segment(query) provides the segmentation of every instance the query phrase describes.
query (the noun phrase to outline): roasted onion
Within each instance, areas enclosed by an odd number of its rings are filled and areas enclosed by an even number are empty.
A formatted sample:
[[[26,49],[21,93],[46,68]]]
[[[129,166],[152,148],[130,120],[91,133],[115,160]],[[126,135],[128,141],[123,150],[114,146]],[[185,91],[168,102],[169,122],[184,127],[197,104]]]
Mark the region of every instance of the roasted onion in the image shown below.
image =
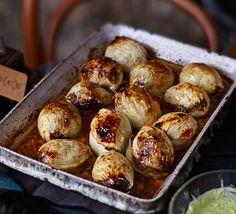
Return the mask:
[[[111,150],[115,150],[119,152],[125,152],[126,149],[128,144],[129,139],[131,136],[132,131],[130,123],[128,119],[121,113],[106,109],[101,109],[98,113],[93,119],[91,123],[91,128],[89,140],[90,145],[93,151],[96,155],[100,155]]]
[[[165,132],[170,139],[175,151],[180,150],[190,145],[197,131],[197,126],[198,128],[197,122],[192,116],[186,113],[180,112],[171,112],[160,117],[154,124],[155,128],[159,128]]]
[[[98,157],[94,165],[92,172],[92,177],[95,182],[102,184],[109,187],[123,191],[127,191],[127,190],[131,189],[134,183],[134,174],[132,166],[126,158],[120,153],[113,150],[109,152],[102,155]]]
[[[131,39],[124,37],[117,37],[111,42],[110,42],[105,51],[105,56],[112,58],[114,60],[120,64],[125,70],[125,71],[129,73],[132,68],[147,58],[147,51],[145,47],[141,44]]]
[[[161,177],[166,176],[170,172],[171,168],[174,158],[174,153],[173,146],[170,140],[166,134],[161,130],[152,126],[143,126],[129,145],[128,150],[127,148],[126,156],[133,166],[134,170],[146,176],[157,177]]]
[[[194,117],[200,117],[204,115],[208,112],[210,105],[210,99],[206,92],[200,87],[189,83],[180,83],[177,85],[175,85],[170,88],[165,92],[164,99],[167,103],[169,103],[179,111],[189,113]]]
[[[149,93],[153,96],[155,96],[162,97],[165,91],[174,84],[175,80],[175,76],[170,67],[163,63],[152,60],[150,61],[146,61],[142,62],[133,68],[130,73],[130,85],[132,85],[146,88]]]
[[[145,89],[137,87],[131,86],[127,88],[124,88],[126,89],[120,91],[115,94],[115,110],[124,114],[129,120],[132,126],[136,128],[140,128],[144,125],[152,124],[152,123],[160,117],[161,113],[160,107],[158,102],[153,100],[149,93],[145,90]]]
[[[76,83],[70,90],[65,97],[67,101],[68,101],[74,104],[77,108],[82,109],[89,109],[87,110],[95,109],[109,105],[112,103],[112,93],[108,92],[107,90],[96,84],[90,82],[86,82],[83,81]]]
[[[217,71],[213,68],[209,66],[202,63],[192,63],[192,64],[185,65],[180,74],[180,82],[188,82],[194,85],[197,85],[201,87],[209,94],[214,94],[218,92],[222,92],[224,90],[224,86],[221,77]]]
[[[54,139],[63,138],[77,138],[79,134],[82,124],[80,114],[77,108],[72,104],[67,102],[55,101],[48,104],[41,110],[39,115],[38,118],[37,124],[39,132],[42,138],[47,141]]]
[[[79,80],[92,82],[104,87],[109,90],[113,92],[117,89],[119,88],[122,83],[123,79],[123,70],[121,66],[116,62],[110,58],[106,57],[101,57],[99,58],[91,59],[86,62],[81,69],[79,73]]]
[[[54,168],[69,171],[77,168],[81,166],[86,161],[93,156],[91,151],[89,147],[77,140],[59,139],[54,139],[42,145],[38,151],[38,157],[40,161]]]

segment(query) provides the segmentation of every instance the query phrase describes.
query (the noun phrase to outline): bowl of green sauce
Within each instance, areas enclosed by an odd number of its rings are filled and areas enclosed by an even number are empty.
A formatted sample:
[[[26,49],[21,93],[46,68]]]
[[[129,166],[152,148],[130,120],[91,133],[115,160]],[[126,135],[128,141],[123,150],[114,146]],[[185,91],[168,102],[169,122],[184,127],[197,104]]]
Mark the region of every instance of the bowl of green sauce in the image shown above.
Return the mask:
[[[172,197],[169,206],[168,213],[171,214],[231,214],[236,214],[236,170],[217,170],[215,171],[211,171],[204,173],[198,175],[192,178],[182,185]]]

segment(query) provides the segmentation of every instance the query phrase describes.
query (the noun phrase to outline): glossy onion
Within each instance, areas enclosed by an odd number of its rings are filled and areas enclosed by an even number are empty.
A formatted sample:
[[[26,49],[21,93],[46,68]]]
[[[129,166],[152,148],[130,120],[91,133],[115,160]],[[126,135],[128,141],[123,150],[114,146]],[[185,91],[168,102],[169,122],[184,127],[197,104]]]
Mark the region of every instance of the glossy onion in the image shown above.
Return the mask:
[[[109,57],[116,61],[117,62],[124,68],[126,72],[130,72],[131,69],[136,65],[140,63],[147,58],[147,52],[144,46],[141,44],[131,39],[124,37],[117,37],[111,42],[110,42],[106,49],[105,54],[105,56]]]
[[[166,65],[163,63],[152,60],[150,61],[145,61],[139,64],[132,69],[130,73],[130,85],[132,85],[146,88],[149,93],[153,96],[157,96],[161,97],[167,89],[173,85],[175,81],[175,76],[170,67]]]
[[[214,94],[218,92],[222,92],[224,90],[224,86],[221,77],[217,71],[213,68],[206,65],[202,63],[192,63],[192,64],[185,65],[180,74],[180,82],[188,82],[194,85],[197,85],[201,87],[209,94]]]
[[[40,161],[54,168],[69,171],[75,169],[79,167],[86,161],[90,158],[92,157],[92,153],[89,147],[82,143],[76,140],[60,139],[54,139],[42,145],[38,151],[38,157]]]
[[[166,134],[161,130],[157,128],[150,126],[143,126],[140,130],[135,137],[132,143],[130,143],[126,153],[127,158],[131,162],[133,166],[135,171],[139,172],[145,175],[145,176],[158,177],[166,176],[170,172],[171,168],[174,158],[174,153],[173,146],[170,140]]]
[[[55,101],[46,105],[41,111],[38,117],[37,125],[38,127],[39,132],[42,138],[47,141],[54,139],[63,138],[77,138],[82,125],[81,118],[78,109],[72,104],[67,102],[63,102]]]
[[[164,99],[167,103],[169,103],[179,111],[189,113],[194,117],[200,117],[204,115],[208,112],[210,105],[210,101],[209,97],[205,91],[201,88],[198,86],[193,85],[189,83],[180,83],[177,85],[175,85],[170,88],[165,92]]]
[[[190,145],[197,131],[197,126],[198,128],[197,122],[192,116],[186,113],[180,112],[171,112],[160,117],[154,124],[155,127],[160,129],[164,131],[170,139],[175,151],[180,150]]]
[[[98,157],[94,165],[92,172],[92,177],[95,182],[102,184],[109,187],[123,191],[127,191],[127,190],[131,189],[134,183],[134,174],[132,166],[126,158],[120,153],[113,150],[109,152],[102,155]]]
[[[81,69],[79,73],[79,79],[80,79],[84,81],[89,81],[97,84],[104,87],[109,90],[113,92],[117,89],[119,88],[122,83],[123,79],[123,70],[121,66],[116,62],[110,58],[106,57],[101,57],[99,58],[91,59],[86,62]]]
[[[114,111],[106,109],[101,109],[98,113],[93,119],[91,123],[91,129],[89,139],[90,137],[89,142],[91,147],[93,151],[96,155],[100,155],[111,150],[115,150],[119,152],[125,152],[126,149],[128,144],[129,139],[131,136],[132,131],[131,126],[129,121],[122,113],[118,113]]]
[[[90,109],[88,110],[95,109],[101,107],[103,107],[111,104],[112,102],[112,94],[105,89],[98,85],[90,82],[86,82],[82,81],[75,84],[70,90],[65,97],[67,101],[69,101],[74,104],[77,108],[82,109]]]
[[[145,89],[131,86],[115,94],[115,110],[124,114],[129,120],[132,126],[136,128],[140,128],[144,125],[151,124],[160,117],[161,113],[160,107],[157,101],[154,101],[151,96]]]

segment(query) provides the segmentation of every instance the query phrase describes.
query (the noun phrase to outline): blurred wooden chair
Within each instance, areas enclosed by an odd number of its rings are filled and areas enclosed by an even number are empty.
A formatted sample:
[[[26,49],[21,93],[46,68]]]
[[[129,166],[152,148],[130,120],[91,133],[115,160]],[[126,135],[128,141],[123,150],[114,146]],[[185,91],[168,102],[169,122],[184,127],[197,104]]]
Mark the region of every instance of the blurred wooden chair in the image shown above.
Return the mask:
[[[229,52],[229,56],[234,57],[232,58],[236,58],[236,33],[235,33],[232,39],[231,48],[230,46]]]
[[[40,67],[40,65],[48,63],[53,61],[54,57],[55,47],[57,42],[58,32],[64,19],[65,19],[71,10],[78,4],[86,1],[78,0],[61,0],[57,6],[53,11],[47,24],[46,29],[47,35],[44,35],[44,41],[42,40],[42,36],[39,29],[39,7],[40,1],[36,0],[22,0],[22,26],[23,34],[24,54],[26,65],[30,68],[34,70]],[[193,1],[189,0],[168,0],[178,7],[179,7],[192,16],[198,22],[202,29],[206,37],[208,43],[208,47],[210,51],[218,51],[219,46],[217,34],[214,25],[211,20],[199,5]]]

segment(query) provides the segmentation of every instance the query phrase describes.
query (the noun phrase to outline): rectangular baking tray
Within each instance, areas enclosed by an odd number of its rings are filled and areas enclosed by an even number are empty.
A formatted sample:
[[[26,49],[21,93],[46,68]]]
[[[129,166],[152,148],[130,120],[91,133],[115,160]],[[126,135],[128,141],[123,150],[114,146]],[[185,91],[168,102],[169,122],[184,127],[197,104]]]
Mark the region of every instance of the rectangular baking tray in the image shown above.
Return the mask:
[[[201,138],[208,128],[217,114],[224,105],[234,89],[236,82],[236,61],[230,58],[213,53],[210,53],[205,50],[178,42],[174,40],[157,35],[151,34],[142,30],[137,30],[127,26],[107,24],[90,36],[85,42],[80,45],[74,53],[60,63],[46,76],[25,96],[21,102],[17,104],[1,122],[0,127],[1,132],[0,137],[0,162],[12,168],[42,180],[46,180],[51,183],[66,189],[75,191],[81,193],[86,196],[122,210],[139,213],[148,213],[161,210],[165,202],[165,197],[168,190],[180,175],[181,170],[194,155],[201,143]],[[72,86],[76,82],[78,69],[87,60],[91,49],[96,48],[102,48],[105,42],[113,40],[116,36],[124,36],[129,37],[151,47],[157,56],[163,59],[184,64],[195,62],[201,62],[212,66],[223,72],[223,74],[230,78],[233,82],[229,89],[209,119],[183,157],[174,170],[168,177],[159,193],[153,199],[142,199],[92,182],[62,171],[54,169],[44,164],[15,152],[11,149],[21,142],[24,137],[28,135],[35,126],[37,117],[39,112],[48,100],[52,100],[57,98]]]

